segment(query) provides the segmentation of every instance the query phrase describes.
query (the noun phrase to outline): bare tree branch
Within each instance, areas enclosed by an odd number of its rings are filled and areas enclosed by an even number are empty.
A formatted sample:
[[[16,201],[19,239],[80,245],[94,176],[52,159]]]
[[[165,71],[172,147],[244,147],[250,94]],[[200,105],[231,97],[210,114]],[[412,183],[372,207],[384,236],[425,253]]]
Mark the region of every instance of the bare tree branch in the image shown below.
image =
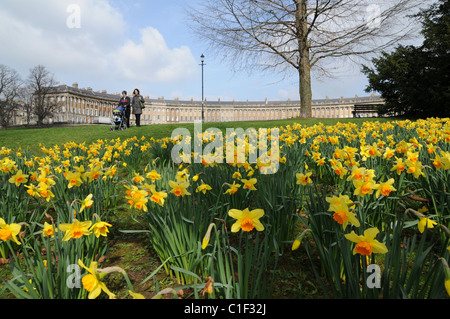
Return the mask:
[[[4,65],[0,65],[0,123],[3,129],[6,129],[11,123],[13,117],[18,106],[17,102],[17,98],[19,95],[19,89],[21,82],[19,75],[16,71]]]
[[[34,93],[34,103],[33,112],[37,117],[37,122],[38,126],[42,125],[45,118],[53,114],[57,107],[57,102],[52,100],[49,95],[57,84],[52,74],[42,65],[39,65],[30,70],[28,78],[28,83]]]
[[[380,0],[375,2],[366,0],[204,0],[198,8],[188,7],[189,25],[194,33],[207,44],[207,49],[233,66],[235,70],[245,69],[250,70],[277,71],[286,76],[289,70],[297,72],[299,79],[299,89],[302,115],[307,116],[311,114],[311,83],[310,74],[311,70],[327,76],[331,70],[329,62],[344,59],[352,61],[372,55],[392,47],[402,41],[412,38],[418,34],[417,24],[406,18],[419,10],[428,0]]]

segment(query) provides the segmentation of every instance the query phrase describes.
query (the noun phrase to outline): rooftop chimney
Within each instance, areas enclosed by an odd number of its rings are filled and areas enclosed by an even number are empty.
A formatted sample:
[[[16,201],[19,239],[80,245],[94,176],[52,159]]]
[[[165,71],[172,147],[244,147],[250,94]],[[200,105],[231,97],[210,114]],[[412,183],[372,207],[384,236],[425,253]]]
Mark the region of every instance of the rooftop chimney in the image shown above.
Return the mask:
[[[73,89],[74,88],[78,88],[78,83],[76,82],[72,84]]]

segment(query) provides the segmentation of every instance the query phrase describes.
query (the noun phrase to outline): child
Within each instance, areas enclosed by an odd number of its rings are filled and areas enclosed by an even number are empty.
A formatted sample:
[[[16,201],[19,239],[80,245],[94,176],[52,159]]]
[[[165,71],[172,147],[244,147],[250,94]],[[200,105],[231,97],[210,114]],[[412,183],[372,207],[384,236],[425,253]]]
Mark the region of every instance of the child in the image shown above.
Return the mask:
[[[119,105],[113,112],[114,120],[115,123],[120,123],[122,119],[124,113],[124,109],[123,107]]]

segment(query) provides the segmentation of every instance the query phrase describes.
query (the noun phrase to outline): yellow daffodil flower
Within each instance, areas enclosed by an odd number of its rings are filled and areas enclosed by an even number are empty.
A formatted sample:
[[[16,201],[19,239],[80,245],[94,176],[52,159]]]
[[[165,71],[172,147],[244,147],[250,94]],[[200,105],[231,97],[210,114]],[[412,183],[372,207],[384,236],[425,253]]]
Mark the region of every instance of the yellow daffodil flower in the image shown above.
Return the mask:
[[[44,222],[44,227],[42,231],[42,234],[46,237],[54,237],[55,233],[58,229],[53,225],[46,222]]]
[[[243,211],[235,209],[231,209],[228,213],[229,216],[238,220],[232,225],[231,230],[233,232],[237,232],[242,229],[244,231],[249,232],[255,229],[258,231],[264,231],[264,225],[258,220],[264,215],[264,211],[261,209],[255,209],[251,211],[247,208]]]
[[[30,196],[35,197],[40,196],[38,189],[35,185],[31,184],[29,185],[25,185],[26,189],[27,187],[27,192]]]
[[[162,207],[164,206],[165,199],[167,198],[168,194],[164,191],[159,191],[161,192],[156,191],[156,189],[155,185],[151,184],[153,185],[148,185],[148,187],[151,193],[150,200],[156,203]]]
[[[92,221],[87,221],[81,222],[76,219],[75,219],[73,223],[67,223],[61,224],[59,225],[59,229],[65,233],[64,237],[63,237],[62,241],[67,241],[73,238],[75,239],[80,238],[84,235],[90,235],[89,227],[92,225]]]
[[[157,180],[161,180],[162,178],[160,174],[155,170],[152,170],[152,171],[146,174],[146,178],[148,178],[152,180],[152,182],[155,182]]]
[[[389,196],[391,192],[392,191],[396,191],[396,189],[392,186],[395,181],[393,178],[392,178],[387,181],[383,183],[376,185],[375,187],[377,191],[376,192],[376,198],[379,198],[381,194],[382,195],[385,196]]]
[[[353,166],[350,174],[347,178],[347,181],[356,180],[363,180],[364,177],[366,173],[366,169],[363,167],[361,167]]]
[[[79,172],[70,172],[69,170],[65,176],[66,180],[69,181],[68,188],[70,189],[75,186],[77,187],[81,185],[83,182],[81,178],[81,173]]]
[[[49,202],[51,198],[55,197],[55,196],[48,185],[46,184],[40,183],[38,189],[39,194],[42,198],[46,199],[47,202]]]
[[[124,198],[128,199],[128,204],[130,204],[130,207],[134,207],[140,210],[142,210],[146,212],[148,211],[146,204],[148,202],[147,195],[148,197],[148,192],[144,190],[142,190],[137,187],[133,185],[131,187],[125,186],[128,190],[126,192],[127,196]]]
[[[384,151],[383,155],[383,159],[391,159],[395,154],[395,150],[388,147],[386,147],[386,149]]]
[[[112,293],[101,280],[106,274],[104,273],[99,273],[97,270],[98,263],[93,261],[90,264],[88,269],[81,260],[78,260],[78,265],[88,271],[88,274],[82,277],[82,281],[83,287],[89,292],[88,299],[96,299],[100,294],[103,291],[108,295],[110,299],[115,299],[115,294]]]
[[[180,183],[181,182],[187,182],[189,175],[187,169],[183,169],[185,170],[178,171],[175,178],[176,178],[176,181]]]
[[[6,224],[5,220],[1,218],[0,219],[0,239],[6,242],[6,241],[10,240],[10,239],[16,243],[16,244],[21,245],[16,236],[20,233],[21,225],[16,223]]]
[[[133,181],[138,184],[142,183],[145,179],[145,178],[138,173],[137,172],[134,174]]]
[[[425,176],[425,173],[422,171],[423,167],[421,162],[420,161],[416,161],[414,162],[408,159],[405,163],[407,164],[407,172],[408,174],[412,174],[415,178],[419,178],[421,176]]]
[[[296,176],[297,181],[296,182],[297,185],[305,185],[313,183],[310,177],[312,174],[312,172],[309,172],[305,174],[301,173],[297,173]]]
[[[113,165],[113,166],[106,170],[105,175],[107,177],[111,178],[117,173],[117,169],[116,165]]]
[[[381,243],[375,239],[376,235],[380,232],[377,228],[369,228],[364,231],[364,235],[358,235],[353,231],[349,234],[344,235],[346,239],[352,242],[356,243],[355,247],[353,250],[353,254],[358,253],[362,255],[369,256],[373,253],[377,253],[384,254],[388,252],[386,245]]]
[[[243,188],[251,190],[257,190],[254,185],[257,183],[257,179],[256,178],[252,178],[250,179],[241,179],[241,181],[243,184]]]
[[[91,170],[89,171],[84,173],[85,178],[86,178],[91,182],[94,180],[96,180],[104,173],[101,171],[101,167],[97,166],[96,166]]]
[[[210,186],[207,184],[202,184],[197,187],[196,192],[203,192],[201,193],[206,194],[207,189],[208,190],[212,190],[211,186]]]
[[[239,172],[234,172],[232,176],[233,179],[241,179],[242,177],[241,173]]]
[[[333,211],[333,206],[337,206],[341,204],[342,200],[344,200],[346,204],[350,207],[354,208],[353,201],[351,200],[350,199],[348,195],[345,195],[339,194],[339,196],[326,197],[326,201],[330,204],[330,206],[328,211]]]
[[[112,227],[112,225],[108,223],[101,221],[99,221],[90,227],[89,231],[93,231],[96,237],[98,238],[101,236],[107,237],[108,231],[109,233],[108,227]]]
[[[406,167],[405,163],[404,163],[402,158],[397,158],[396,156],[397,161],[396,161],[394,166],[391,169],[391,171],[396,171],[399,176],[404,170],[405,172]]]
[[[82,201],[81,202],[81,207],[79,213],[80,213],[86,208],[91,208],[93,204],[94,203],[92,199],[93,195],[94,194],[90,194]]]
[[[173,181],[169,181],[169,186],[173,189],[170,191],[178,197],[180,196],[183,197],[186,195],[191,195],[187,190],[188,187],[190,186],[188,182],[182,182],[184,181],[177,182]]]
[[[354,195],[364,197],[365,195],[372,194],[376,187],[376,183],[372,180],[371,179],[367,181],[361,180],[353,180],[354,188],[355,186]]]
[[[333,205],[330,205],[329,211],[330,211],[334,212],[333,217],[334,220],[343,226],[344,231],[345,230],[349,222],[355,226],[356,227],[360,227],[360,223],[358,219],[356,218],[356,214],[349,210],[349,204],[346,198],[344,197],[340,197],[340,199],[339,203],[333,203]],[[350,205],[352,204],[351,202]]]
[[[225,194],[234,195],[242,185],[238,184],[237,185],[235,181],[234,180],[232,185],[229,185],[229,189],[225,191],[224,195]]]
[[[338,161],[335,165],[332,166],[332,170],[333,169],[335,174],[338,175],[342,180],[344,177],[348,172],[348,170],[344,167],[343,167],[342,163]]]
[[[423,217],[419,220],[418,224],[418,228],[421,233],[423,233],[425,229],[425,227],[429,229],[435,228],[433,227],[438,223],[430,219]]]
[[[17,187],[24,183],[26,183],[28,180],[28,176],[30,175],[23,174],[22,170],[19,169],[16,174],[11,177],[8,181],[12,184],[15,184]]]

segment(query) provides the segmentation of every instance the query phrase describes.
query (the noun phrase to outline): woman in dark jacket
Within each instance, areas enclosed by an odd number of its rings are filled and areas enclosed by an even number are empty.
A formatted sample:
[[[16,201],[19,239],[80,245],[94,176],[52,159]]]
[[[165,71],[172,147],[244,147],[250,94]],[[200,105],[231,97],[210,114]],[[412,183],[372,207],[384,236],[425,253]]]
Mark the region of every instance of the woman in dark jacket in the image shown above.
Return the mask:
[[[140,127],[140,119],[142,112],[141,102],[143,103],[145,102],[144,98],[140,95],[140,91],[137,89],[136,88],[133,92],[133,97],[131,102],[132,110],[132,114],[136,115],[135,116],[136,124],[137,127]]]

